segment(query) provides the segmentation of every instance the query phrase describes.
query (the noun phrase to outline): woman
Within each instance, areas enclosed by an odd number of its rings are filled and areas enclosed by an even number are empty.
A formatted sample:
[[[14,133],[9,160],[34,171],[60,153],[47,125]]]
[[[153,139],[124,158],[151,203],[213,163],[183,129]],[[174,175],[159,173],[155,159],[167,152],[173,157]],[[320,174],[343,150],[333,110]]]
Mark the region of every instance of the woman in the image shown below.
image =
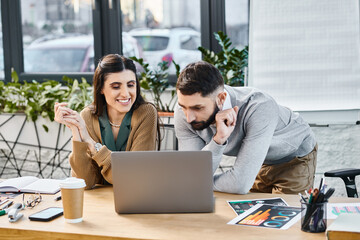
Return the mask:
[[[140,86],[139,81],[136,75],[136,68],[132,60],[116,54],[109,54],[101,59],[95,71],[93,84],[94,88],[94,102],[79,113],[66,107],[67,103],[55,103],[55,121],[66,125],[71,129],[73,137],[73,151],[70,155],[70,163],[72,170],[72,176],[78,177],[84,179],[88,189],[99,183],[103,184],[107,182],[112,183],[111,158],[111,151],[137,151],[156,150],[156,143],[160,149],[160,136],[158,115],[155,107],[151,103],[146,103],[140,93]]]

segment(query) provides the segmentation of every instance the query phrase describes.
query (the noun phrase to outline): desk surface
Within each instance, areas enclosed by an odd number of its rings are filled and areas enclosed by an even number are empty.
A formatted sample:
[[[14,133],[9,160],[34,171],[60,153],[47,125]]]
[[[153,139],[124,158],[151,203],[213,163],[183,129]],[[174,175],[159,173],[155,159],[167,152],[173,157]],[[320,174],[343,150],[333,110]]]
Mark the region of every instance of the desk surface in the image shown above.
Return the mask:
[[[300,220],[288,230],[265,229],[261,228],[227,225],[226,223],[237,216],[228,205],[227,200],[255,199],[260,198],[281,197],[291,206],[300,206],[298,195],[281,195],[252,193],[245,195],[228,194],[215,192],[216,202],[214,213],[182,214],[127,214],[119,215],[115,212],[112,187],[100,187],[96,189],[85,191],[84,202],[84,214],[82,223],[72,224],[66,223],[62,216],[50,222],[33,222],[28,219],[29,215],[50,206],[61,206],[61,201],[55,202],[53,195],[45,195],[42,202],[33,209],[26,209],[22,211],[24,217],[15,223],[9,223],[6,215],[0,217],[0,239],[48,239],[52,238],[71,239],[237,239],[241,238],[250,239],[316,239],[326,239],[325,233],[305,233],[300,230]],[[342,198],[333,198],[331,202],[358,202],[358,199]],[[14,200],[20,201],[21,195]]]

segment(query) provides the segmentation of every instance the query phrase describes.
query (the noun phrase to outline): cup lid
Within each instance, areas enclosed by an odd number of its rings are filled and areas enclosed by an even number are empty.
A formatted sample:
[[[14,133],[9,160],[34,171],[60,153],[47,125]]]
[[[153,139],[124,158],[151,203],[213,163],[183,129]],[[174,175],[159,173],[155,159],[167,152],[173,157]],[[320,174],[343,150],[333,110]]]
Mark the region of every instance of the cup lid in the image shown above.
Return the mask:
[[[84,179],[77,178],[73,177],[69,177],[71,178],[66,178],[66,179],[60,182],[60,188],[72,189],[81,188],[86,186]]]

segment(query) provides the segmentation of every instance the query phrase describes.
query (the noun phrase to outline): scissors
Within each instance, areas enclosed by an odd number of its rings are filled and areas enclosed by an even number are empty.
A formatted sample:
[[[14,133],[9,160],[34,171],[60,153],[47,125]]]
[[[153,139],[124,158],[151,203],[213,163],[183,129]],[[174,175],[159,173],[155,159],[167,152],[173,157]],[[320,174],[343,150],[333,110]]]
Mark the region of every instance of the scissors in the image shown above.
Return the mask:
[[[319,191],[316,187],[313,191],[313,202],[316,203],[317,198],[319,194]]]

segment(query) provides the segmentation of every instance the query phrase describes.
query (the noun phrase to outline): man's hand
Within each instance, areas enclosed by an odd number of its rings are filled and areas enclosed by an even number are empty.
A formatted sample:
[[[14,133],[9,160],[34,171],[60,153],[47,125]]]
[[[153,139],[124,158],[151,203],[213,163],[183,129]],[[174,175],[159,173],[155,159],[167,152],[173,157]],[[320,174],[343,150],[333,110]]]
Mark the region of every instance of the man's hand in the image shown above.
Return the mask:
[[[237,119],[238,109],[239,111],[238,105],[233,108],[221,111],[218,112],[215,117],[216,125],[216,133],[213,138],[216,143],[220,145],[224,144],[233,131],[235,127]]]

